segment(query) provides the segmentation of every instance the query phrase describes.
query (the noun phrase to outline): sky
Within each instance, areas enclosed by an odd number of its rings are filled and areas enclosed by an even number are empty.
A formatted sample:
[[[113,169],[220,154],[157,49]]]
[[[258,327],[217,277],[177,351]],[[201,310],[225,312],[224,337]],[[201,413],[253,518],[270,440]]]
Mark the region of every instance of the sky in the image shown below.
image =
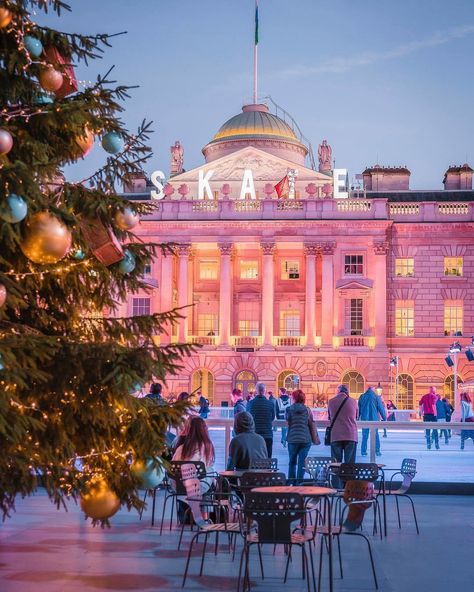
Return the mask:
[[[332,147],[337,167],[347,168],[351,177],[371,165],[406,165],[411,171],[411,189],[442,189],[443,174],[450,164],[474,163],[474,138],[472,57],[474,53],[474,0],[259,0],[259,96],[269,95],[291,114],[315,148],[325,138]],[[129,34],[115,38],[103,58],[77,69],[78,79],[91,80],[114,64],[114,78],[121,83],[139,85],[126,104],[125,121],[133,131],[143,119],[152,120],[154,132],[150,142],[154,153],[145,170],[169,170],[170,146],[179,138],[185,150],[185,166],[188,170],[205,162],[200,149],[211,139],[221,125],[251,99],[253,79],[254,0],[107,0],[69,0],[72,10],[60,18],[39,16],[38,21],[62,30],[87,34],[125,31]],[[68,178],[77,180],[101,166],[106,155],[98,143],[91,154],[67,170]]]

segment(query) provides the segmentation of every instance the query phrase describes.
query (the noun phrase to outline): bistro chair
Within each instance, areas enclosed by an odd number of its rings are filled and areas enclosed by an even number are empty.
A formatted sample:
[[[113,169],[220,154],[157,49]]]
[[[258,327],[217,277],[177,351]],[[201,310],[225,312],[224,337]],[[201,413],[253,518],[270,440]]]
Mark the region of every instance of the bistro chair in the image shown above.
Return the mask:
[[[387,471],[395,471],[392,475],[388,484],[386,495],[389,497],[394,497],[396,502],[397,514],[399,527],[401,530],[401,521],[399,505],[399,498],[405,498],[410,501],[417,533],[419,535],[419,528],[414,503],[411,497],[407,493],[416,474],[417,459],[405,458],[402,462],[400,469],[384,469]],[[402,482],[398,489],[392,489],[393,484],[393,480],[396,475],[402,475]]]
[[[250,465],[249,470],[269,470],[278,471],[278,458],[264,458],[262,459],[252,459]]]
[[[250,550],[253,545],[257,545],[262,579],[264,579],[263,561],[260,546],[265,545],[283,545],[289,549],[284,578],[286,584],[292,547],[297,546],[301,548],[302,556],[302,577],[307,580],[307,590],[310,592],[310,565],[312,577],[313,589],[316,592],[316,587],[312,546],[316,533],[316,529],[307,529],[303,526],[307,523],[306,519],[310,511],[306,507],[302,495],[290,493],[258,493],[249,491],[245,496],[243,512],[244,518],[242,534],[244,538],[244,546],[241,556],[237,592],[240,592],[240,584],[243,579],[243,591],[250,591],[250,576],[249,572]],[[302,526],[295,529],[295,523]],[[256,530],[252,531],[250,526],[255,526]],[[307,548],[309,552],[309,561],[308,559]]]
[[[245,495],[248,492],[253,488],[286,485],[286,477],[284,473],[278,472],[246,472],[239,478],[239,489],[241,493]]]
[[[367,543],[374,581],[376,590],[378,585],[371,545],[369,540],[366,535],[359,531],[362,527],[364,516],[367,509],[376,504],[376,497],[374,493],[374,482],[359,480],[350,480],[346,482],[343,497],[345,507],[341,514],[339,526],[331,526],[331,533],[328,526],[317,527],[317,533],[322,535],[323,539],[327,539],[330,535],[336,538],[338,549],[340,573],[342,579],[343,577],[342,556],[341,552],[340,537],[343,535],[362,537]],[[322,539],[320,549],[320,558],[318,580],[318,587],[321,591],[321,582],[323,562],[323,549],[324,547]],[[347,510],[347,518],[345,516]]]
[[[329,487],[330,469],[330,464],[335,460],[329,457],[324,457],[308,456],[305,460],[305,472],[309,474],[311,482],[311,485]]]

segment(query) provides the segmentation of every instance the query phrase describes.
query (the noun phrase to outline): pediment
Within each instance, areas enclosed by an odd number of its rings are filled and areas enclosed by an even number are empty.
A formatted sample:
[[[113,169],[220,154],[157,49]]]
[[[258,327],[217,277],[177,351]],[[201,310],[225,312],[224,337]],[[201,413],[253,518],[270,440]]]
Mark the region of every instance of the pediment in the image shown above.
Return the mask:
[[[350,278],[343,278],[336,281],[336,289],[341,290],[367,290],[372,289],[374,284],[373,280],[366,278],[356,278],[358,279]]]
[[[178,184],[194,182],[198,180],[199,171],[213,171],[212,180],[225,182],[234,181],[241,181],[245,170],[251,169],[255,180],[273,182],[285,176],[288,169],[298,169],[298,181],[313,182],[320,184],[333,181],[329,176],[299,165],[254,147],[246,147],[235,152],[175,176],[169,182],[173,184]]]

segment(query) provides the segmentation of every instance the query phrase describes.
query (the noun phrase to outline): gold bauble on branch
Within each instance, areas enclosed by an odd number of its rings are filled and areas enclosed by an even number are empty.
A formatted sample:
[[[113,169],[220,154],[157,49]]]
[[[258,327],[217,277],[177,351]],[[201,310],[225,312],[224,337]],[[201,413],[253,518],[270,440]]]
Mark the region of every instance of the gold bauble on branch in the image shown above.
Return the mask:
[[[138,225],[139,221],[140,221],[139,214],[135,213],[132,209],[127,207],[122,211],[118,211],[115,216],[115,221],[118,227],[119,228],[124,231],[128,231],[131,230]]]
[[[86,515],[94,520],[105,520],[113,516],[120,509],[120,501],[114,492],[110,490],[106,482],[102,479],[94,482],[86,493],[81,496],[80,505],[82,510]]]
[[[5,304],[7,296],[7,290],[4,284],[0,283],[0,308]]]
[[[87,156],[92,149],[94,145],[94,134],[87,128],[86,128],[83,135],[76,138],[76,143],[80,148],[82,152],[82,157]]]
[[[0,8],[0,29],[5,27],[9,25],[12,20],[12,14],[8,9],[4,8]]]
[[[71,248],[72,238],[72,234],[70,230],[60,219],[46,211],[32,215],[25,223],[26,230],[24,236],[20,243],[20,247],[24,255],[33,262],[40,264],[54,264],[65,256]]]
[[[61,72],[55,69],[51,66],[42,69],[39,75],[39,81],[41,86],[44,90],[53,92],[58,90],[62,86],[63,82],[63,76]]]

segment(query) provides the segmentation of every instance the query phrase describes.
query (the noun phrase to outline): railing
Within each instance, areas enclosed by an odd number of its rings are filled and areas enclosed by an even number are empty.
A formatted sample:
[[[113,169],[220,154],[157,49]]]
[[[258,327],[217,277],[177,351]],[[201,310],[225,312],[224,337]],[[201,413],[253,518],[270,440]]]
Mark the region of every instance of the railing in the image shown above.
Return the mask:
[[[438,213],[445,215],[465,215],[469,213],[469,204],[465,203],[438,203]]]
[[[233,210],[236,212],[257,212],[261,210],[261,200],[236,200],[232,202],[233,206]]]
[[[304,210],[304,202],[299,200],[287,199],[289,200],[279,200],[277,203],[277,211],[285,211]]]
[[[233,336],[232,339],[234,347],[252,347],[257,348],[259,345],[260,337],[256,336]]]
[[[295,347],[299,347],[301,344],[301,337],[299,336],[276,336],[275,338],[277,346]]]
[[[360,336],[353,336],[349,337],[344,337],[343,340],[343,346],[346,347],[363,347],[366,345],[365,340],[365,338]]]
[[[345,212],[367,212],[371,210],[372,205],[372,201],[368,200],[360,199],[351,200],[353,199],[342,199],[337,201],[337,210]]]
[[[420,203],[391,203],[389,206],[390,215],[418,215],[420,210]]]
[[[216,212],[218,209],[218,200],[193,200],[192,203],[192,212]]]
[[[203,345],[214,346],[216,343],[216,336],[190,336],[189,338],[193,344],[198,344]]]

